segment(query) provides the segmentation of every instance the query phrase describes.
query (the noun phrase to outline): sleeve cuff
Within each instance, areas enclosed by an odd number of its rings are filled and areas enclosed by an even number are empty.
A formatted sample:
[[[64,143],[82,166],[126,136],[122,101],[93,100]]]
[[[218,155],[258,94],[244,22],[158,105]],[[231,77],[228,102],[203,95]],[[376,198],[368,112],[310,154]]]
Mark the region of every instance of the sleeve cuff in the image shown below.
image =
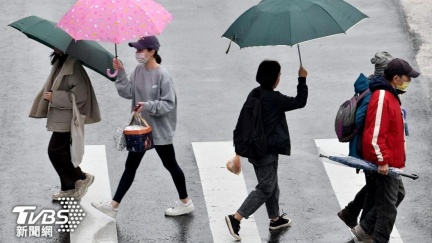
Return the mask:
[[[298,77],[298,82],[301,83],[306,83],[306,77]]]
[[[121,70],[119,70],[118,73],[117,77],[116,82],[120,81],[122,79],[127,76],[127,74],[125,70],[123,69]]]

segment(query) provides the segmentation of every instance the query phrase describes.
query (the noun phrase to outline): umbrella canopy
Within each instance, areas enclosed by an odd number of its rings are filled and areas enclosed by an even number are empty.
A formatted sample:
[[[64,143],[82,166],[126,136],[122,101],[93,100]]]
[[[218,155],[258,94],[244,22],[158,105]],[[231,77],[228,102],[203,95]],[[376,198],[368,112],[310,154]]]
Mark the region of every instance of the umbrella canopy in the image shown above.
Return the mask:
[[[104,71],[108,68],[112,68],[112,60],[114,57],[111,53],[94,41],[76,41],[62,29],[56,27],[56,23],[36,16],[30,16],[12,23],[8,25],[22,32],[28,37],[41,43],[51,48],[56,48],[79,60],[87,67],[104,76],[113,81],[115,79],[108,76]]]
[[[151,0],[79,0],[62,18],[57,25],[71,35],[76,40],[87,40],[104,41],[117,44],[135,38],[155,35],[159,35],[165,27],[172,19],[172,15],[159,4]]]
[[[223,35],[223,36],[237,43],[241,48],[255,46],[280,45],[286,45],[290,46],[310,40],[335,34],[344,33],[361,20],[368,17],[354,7],[342,0],[263,0],[257,5],[253,6],[236,19]]]
[[[79,0],[62,18],[57,25],[68,33],[76,40],[85,40],[104,41],[117,44],[134,38],[138,38],[148,36],[159,35],[165,27],[172,19],[172,15],[159,4],[151,0]],[[117,74],[117,69],[112,75],[108,68],[105,73],[110,77],[115,77]],[[117,58],[117,47],[115,44],[115,55]]]
[[[377,172],[378,168],[376,164],[360,159],[350,156],[328,156],[321,154],[320,153],[320,157],[323,157],[328,159],[354,168],[366,170],[366,171]],[[418,175],[414,174],[407,174],[403,173],[401,169],[393,168],[394,167],[389,167],[389,175],[392,176],[399,176],[399,175],[407,177],[415,180],[418,179]]]

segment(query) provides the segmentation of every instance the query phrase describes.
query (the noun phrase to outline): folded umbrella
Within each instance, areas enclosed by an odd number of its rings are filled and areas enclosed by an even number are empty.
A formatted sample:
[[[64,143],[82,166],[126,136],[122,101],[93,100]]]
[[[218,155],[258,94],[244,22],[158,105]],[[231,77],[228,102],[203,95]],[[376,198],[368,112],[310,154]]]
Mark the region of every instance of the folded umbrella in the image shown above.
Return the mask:
[[[83,65],[113,81],[116,79],[109,76],[105,73],[107,68],[112,68],[112,59],[115,57],[110,52],[94,41],[82,40],[76,41],[68,34],[60,28],[56,27],[56,23],[36,16],[30,16],[7,25],[22,32],[28,37],[41,43],[53,49],[56,48],[82,62]]]
[[[328,156],[321,154],[319,156],[339,163],[345,165],[355,168],[373,172],[377,172],[378,168],[376,164],[360,159],[350,156]],[[398,176],[404,176],[410,178],[414,180],[418,179],[419,176],[415,174],[406,174],[400,169],[392,167],[389,167],[389,175],[397,177]]]

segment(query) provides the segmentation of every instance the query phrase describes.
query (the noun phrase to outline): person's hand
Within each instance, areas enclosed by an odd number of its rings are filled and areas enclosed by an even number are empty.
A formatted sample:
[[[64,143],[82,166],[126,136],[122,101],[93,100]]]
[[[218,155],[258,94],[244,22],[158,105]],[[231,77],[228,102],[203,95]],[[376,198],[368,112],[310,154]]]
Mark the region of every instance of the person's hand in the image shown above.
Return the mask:
[[[384,164],[386,165],[378,165],[378,173],[384,175],[388,175],[389,168],[388,164]]]
[[[136,106],[134,106],[139,108],[136,109],[136,113],[138,113],[138,114],[142,112],[144,109],[144,102],[137,102]]]
[[[299,68],[298,75],[299,77],[303,77],[306,78],[308,74],[307,70],[302,66]]]
[[[53,96],[51,91],[47,92],[46,91],[43,95],[43,99],[50,102],[52,101]]]
[[[115,58],[113,58],[113,68],[116,70],[123,70],[124,68],[123,64],[122,63],[119,59]]]

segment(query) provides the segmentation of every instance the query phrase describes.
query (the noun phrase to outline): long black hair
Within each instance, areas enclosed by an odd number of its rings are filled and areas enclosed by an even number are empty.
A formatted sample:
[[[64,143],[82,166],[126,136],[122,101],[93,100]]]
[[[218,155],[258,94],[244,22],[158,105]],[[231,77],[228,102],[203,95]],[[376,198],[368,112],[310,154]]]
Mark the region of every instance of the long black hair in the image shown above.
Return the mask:
[[[68,56],[69,55],[65,53],[61,55],[59,54],[54,53],[56,52],[52,52],[50,55],[51,61],[51,65],[53,65],[58,59],[59,63],[59,67],[61,67],[67,58]]]
[[[145,48],[148,49],[146,50],[150,52],[150,51],[154,50],[154,55],[153,55],[155,59],[158,64],[161,64],[162,60],[161,56],[159,55],[157,50],[149,48]]]

